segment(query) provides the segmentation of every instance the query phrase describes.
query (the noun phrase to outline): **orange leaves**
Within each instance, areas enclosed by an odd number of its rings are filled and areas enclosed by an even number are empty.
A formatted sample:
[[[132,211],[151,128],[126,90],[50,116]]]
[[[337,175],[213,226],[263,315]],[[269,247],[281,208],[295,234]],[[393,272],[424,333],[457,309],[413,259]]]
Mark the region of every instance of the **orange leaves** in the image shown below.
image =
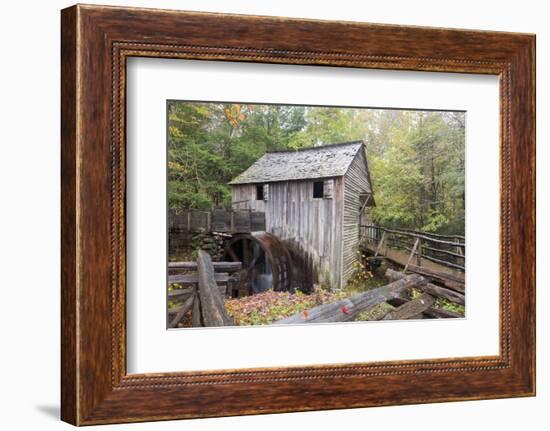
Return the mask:
[[[226,118],[229,122],[233,128],[237,128],[241,122],[245,120],[245,115],[242,109],[240,104],[232,104],[224,108],[224,114]]]

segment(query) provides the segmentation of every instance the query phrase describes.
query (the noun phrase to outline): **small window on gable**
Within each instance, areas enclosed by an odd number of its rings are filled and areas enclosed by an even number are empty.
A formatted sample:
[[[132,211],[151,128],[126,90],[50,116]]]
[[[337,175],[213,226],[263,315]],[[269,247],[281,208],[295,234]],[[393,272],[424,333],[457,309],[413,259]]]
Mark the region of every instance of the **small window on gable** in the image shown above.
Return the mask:
[[[324,183],[321,179],[321,181],[314,181],[313,186],[313,198],[323,198],[324,194]]]
[[[264,188],[263,184],[257,184],[256,187],[256,200],[264,200]]]

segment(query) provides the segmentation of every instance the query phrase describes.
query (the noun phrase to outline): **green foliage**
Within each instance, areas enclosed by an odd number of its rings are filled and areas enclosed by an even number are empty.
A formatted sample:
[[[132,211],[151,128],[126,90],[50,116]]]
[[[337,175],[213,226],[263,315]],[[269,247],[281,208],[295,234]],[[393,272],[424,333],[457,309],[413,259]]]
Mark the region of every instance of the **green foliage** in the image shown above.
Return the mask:
[[[371,212],[373,222],[392,227],[417,229],[437,233],[464,234],[464,212],[465,204],[464,181],[464,161],[465,113],[322,107],[212,103],[168,102],[168,203],[170,208],[209,209],[213,207],[230,207],[231,193],[228,182],[246,169],[266,152],[271,150],[294,149],[361,139],[365,141],[376,203]]]
[[[371,163],[371,172],[377,206],[373,211],[374,222],[392,227],[416,229],[430,232],[464,234],[464,211],[465,205],[464,182],[464,114],[451,112],[389,111],[379,111],[375,114],[378,119],[378,127],[370,129],[367,141],[367,155]]]
[[[435,303],[436,307],[440,308],[463,315],[465,314],[465,307],[462,305],[455,303],[454,303],[443,298],[437,298]]]
[[[388,283],[387,279],[377,271],[371,268],[367,260],[367,256],[361,250],[357,250],[357,259],[353,264],[353,272],[348,280],[347,284],[344,288],[349,294],[353,294],[380,287]]]

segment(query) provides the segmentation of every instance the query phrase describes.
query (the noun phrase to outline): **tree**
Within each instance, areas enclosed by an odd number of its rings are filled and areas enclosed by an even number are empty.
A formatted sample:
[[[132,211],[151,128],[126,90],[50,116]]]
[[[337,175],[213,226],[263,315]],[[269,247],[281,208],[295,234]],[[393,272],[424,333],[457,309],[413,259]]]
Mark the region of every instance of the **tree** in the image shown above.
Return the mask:
[[[168,109],[168,200],[171,208],[208,209],[212,207],[231,207],[231,194],[228,182],[246,169],[267,151],[280,150],[294,150],[307,147],[359,140],[365,141],[377,205],[371,212],[376,223],[396,227],[418,229],[435,232],[463,234],[465,201],[464,184],[464,151],[465,117],[463,112],[442,112],[277,105],[179,102],[169,102]]]

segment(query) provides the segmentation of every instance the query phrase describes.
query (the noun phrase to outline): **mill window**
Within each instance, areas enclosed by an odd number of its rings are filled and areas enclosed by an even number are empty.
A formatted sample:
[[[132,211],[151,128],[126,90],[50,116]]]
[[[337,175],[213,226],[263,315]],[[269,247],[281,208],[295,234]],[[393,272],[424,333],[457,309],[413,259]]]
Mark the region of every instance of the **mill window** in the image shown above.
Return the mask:
[[[324,182],[322,181],[314,181],[313,186],[313,198],[323,198],[324,194]]]
[[[256,187],[256,200],[264,200],[264,189],[263,184],[257,184]]]

